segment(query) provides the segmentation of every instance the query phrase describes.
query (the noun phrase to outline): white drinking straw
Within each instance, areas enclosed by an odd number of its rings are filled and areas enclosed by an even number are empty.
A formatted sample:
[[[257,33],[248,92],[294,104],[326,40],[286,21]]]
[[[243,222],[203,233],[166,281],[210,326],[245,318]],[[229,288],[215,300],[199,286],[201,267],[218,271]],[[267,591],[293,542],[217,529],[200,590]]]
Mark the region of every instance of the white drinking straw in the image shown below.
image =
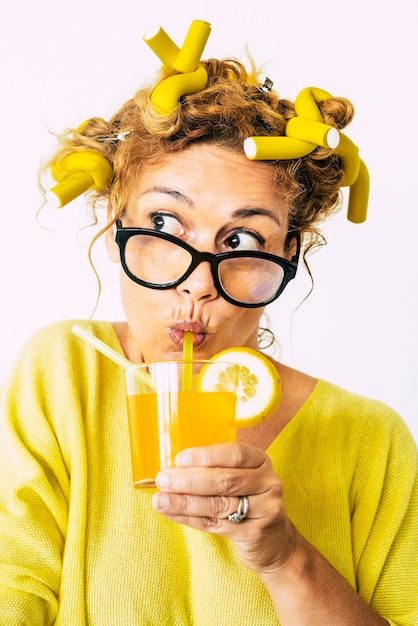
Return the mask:
[[[71,329],[72,332],[84,340],[100,352],[117,364],[126,370],[135,366],[134,364],[116,351],[77,324],[74,324]],[[140,368],[137,368],[136,372],[149,387],[154,388],[156,387],[150,376]]]

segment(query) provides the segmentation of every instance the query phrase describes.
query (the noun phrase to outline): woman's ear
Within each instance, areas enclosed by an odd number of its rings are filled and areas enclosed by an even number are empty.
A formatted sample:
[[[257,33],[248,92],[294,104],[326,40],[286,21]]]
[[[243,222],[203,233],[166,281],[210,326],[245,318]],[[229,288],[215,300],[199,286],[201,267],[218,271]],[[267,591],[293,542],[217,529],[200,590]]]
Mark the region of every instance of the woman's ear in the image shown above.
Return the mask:
[[[285,258],[290,261],[296,261],[300,250],[301,238],[301,233],[292,231],[288,233],[286,238],[284,250]]]

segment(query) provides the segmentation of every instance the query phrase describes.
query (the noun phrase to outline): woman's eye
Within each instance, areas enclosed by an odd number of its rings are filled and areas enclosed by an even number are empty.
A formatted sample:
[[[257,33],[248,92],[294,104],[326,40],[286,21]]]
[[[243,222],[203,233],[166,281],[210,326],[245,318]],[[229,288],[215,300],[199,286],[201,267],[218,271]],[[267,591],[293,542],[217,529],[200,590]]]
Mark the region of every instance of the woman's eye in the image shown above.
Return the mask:
[[[226,241],[227,246],[232,249],[241,251],[242,250],[259,251],[261,247],[264,242],[263,239],[254,233],[242,231],[235,233],[229,237]]]
[[[182,230],[181,225],[178,219],[172,215],[164,214],[158,213],[160,214],[153,214],[151,217],[152,225],[155,230],[171,234],[175,236],[180,236]]]

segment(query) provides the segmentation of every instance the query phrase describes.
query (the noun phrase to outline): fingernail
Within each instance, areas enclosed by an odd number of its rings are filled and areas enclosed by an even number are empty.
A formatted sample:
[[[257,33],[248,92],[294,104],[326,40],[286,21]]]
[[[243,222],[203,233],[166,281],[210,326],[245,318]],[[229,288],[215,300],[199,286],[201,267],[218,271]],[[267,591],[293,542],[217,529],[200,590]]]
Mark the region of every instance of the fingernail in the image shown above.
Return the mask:
[[[169,504],[169,499],[167,495],[160,493],[155,493],[152,498],[152,503],[154,508],[158,510],[163,510],[167,508]]]
[[[156,483],[159,488],[165,488],[169,486],[169,476],[165,473],[160,471],[157,475],[156,479]]]
[[[176,456],[175,461],[176,466],[188,466],[192,465],[192,456],[190,453],[186,452],[181,452]]]

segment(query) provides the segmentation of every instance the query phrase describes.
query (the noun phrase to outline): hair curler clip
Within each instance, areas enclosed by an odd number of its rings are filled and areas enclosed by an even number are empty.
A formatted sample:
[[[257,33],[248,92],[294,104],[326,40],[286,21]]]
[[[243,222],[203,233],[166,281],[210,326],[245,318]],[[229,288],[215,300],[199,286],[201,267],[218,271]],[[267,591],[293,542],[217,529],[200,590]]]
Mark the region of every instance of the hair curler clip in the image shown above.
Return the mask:
[[[300,158],[309,154],[319,146],[334,150],[340,157],[343,163],[344,173],[344,179],[343,186],[350,186],[347,218],[354,223],[360,223],[366,220],[369,189],[369,175],[366,167],[359,157],[357,148],[353,142],[335,128],[322,122],[322,115],[318,106],[318,102],[333,97],[328,92],[314,87],[309,87],[301,91],[295,101],[295,108],[296,116],[288,121],[284,137],[248,137],[244,142],[244,151],[247,157],[252,160],[283,160]]]
[[[48,202],[50,202],[57,208],[61,208],[83,193],[91,189],[98,191],[105,189],[111,181],[113,176],[113,169],[109,160],[99,153],[93,150],[84,150],[71,153],[61,159],[52,163],[51,172],[54,179],[58,184],[52,188],[46,194]]]
[[[257,88],[259,91],[265,93],[271,93],[272,91],[273,85],[273,81],[266,76],[266,77],[262,86]]]
[[[156,86],[151,95],[151,101],[156,111],[162,114],[169,114],[174,111],[180,97],[191,93],[195,93],[203,89],[207,83],[207,73],[205,69],[199,62],[211,31],[211,26],[207,21],[193,20],[181,48],[178,47],[161,27],[147,31],[144,37],[146,43],[162,62],[165,68],[177,71],[176,75],[168,77]]]
[[[112,133],[108,135],[99,135],[93,138],[97,141],[104,143],[115,143],[122,142],[126,141],[127,137],[132,133],[132,130],[128,130],[128,131]]]
[[[113,143],[124,142],[127,138],[133,131],[132,129],[125,131],[116,131],[112,133],[104,135],[98,135],[91,137],[96,141],[103,143]],[[104,123],[102,124],[107,124],[103,118],[87,118],[77,129],[78,134],[84,134],[84,130],[89,124],[94,119]]]

